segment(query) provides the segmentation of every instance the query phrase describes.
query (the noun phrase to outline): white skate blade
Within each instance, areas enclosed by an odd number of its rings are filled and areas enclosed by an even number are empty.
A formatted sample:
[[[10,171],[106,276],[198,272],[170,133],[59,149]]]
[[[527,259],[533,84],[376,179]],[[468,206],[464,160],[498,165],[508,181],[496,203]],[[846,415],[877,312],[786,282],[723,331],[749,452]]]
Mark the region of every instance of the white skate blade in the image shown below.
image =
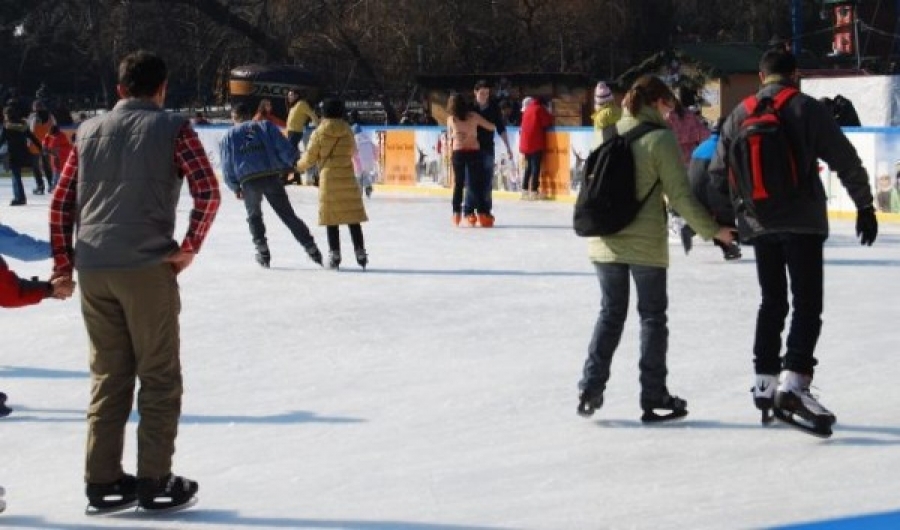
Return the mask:
[[[137,513],[149,516],[161,515],[174,513],[185,510],[194,506],[199,502],[199,498],[195,495],[189,500],[181,505],[163,508],[150,509],[142,507],[137,507]]]
[[[117,513],[133,509],[137,506],[138,502],[139,501],[135,500],[115,507],[100,508],[88,505],[85,510],[85,515],[90,516],[99,516]]]

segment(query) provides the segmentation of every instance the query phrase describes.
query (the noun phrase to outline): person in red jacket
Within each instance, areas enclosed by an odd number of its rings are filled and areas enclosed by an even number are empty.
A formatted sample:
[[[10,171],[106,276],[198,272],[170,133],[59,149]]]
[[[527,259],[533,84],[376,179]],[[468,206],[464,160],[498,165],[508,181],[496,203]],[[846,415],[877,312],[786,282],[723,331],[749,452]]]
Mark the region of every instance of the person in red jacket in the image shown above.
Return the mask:
[[[44,152],[48,155],[51,165],[52,173],[49,177],[49,190],[52,191],[58,181],[66,161],[72,149],[72,144],[67,135],[60,130],[59,126],[53,125],[42,141]]]
[[[519,150],[525,159],[525,170],[522,182],[522,199],[529,200],[542,198],[539,192],[542,159],[546,146],[546,132],[553,124],[553,117],[545,107],[540,97],[534,98],[527,97],[523,102],[519,144]]]
[[[9,308],[21,307],[36,304],[49,297],[60,299],[70,298],[74,289],[75,283],[67,278],[57,278],[49,282],[39,281],[35,278],[31,280],[21,279],[12,271],[8,267],[5,261],[0,255],[0,307]],[[5,403],[7,398],[6,393],[0,392],[0,418],[9,415],[12,411]]]

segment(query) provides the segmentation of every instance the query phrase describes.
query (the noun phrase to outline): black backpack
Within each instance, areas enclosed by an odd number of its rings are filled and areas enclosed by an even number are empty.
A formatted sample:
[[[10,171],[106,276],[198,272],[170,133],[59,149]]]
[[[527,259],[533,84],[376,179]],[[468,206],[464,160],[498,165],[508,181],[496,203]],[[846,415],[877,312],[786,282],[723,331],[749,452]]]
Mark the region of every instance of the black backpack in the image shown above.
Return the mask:
[[[783,89],[772,97],[759,98],[752,96],[745,99],[742,103],[748,115],[739,125],[728,151],[729,180],[735,211],[758,221],[769,210],[780,206],[799,195],[801,188],[802,171],[798,167],[792,141],[781,120],[780,111],[789,100],[798,93],[797,89],[788,87]]]
[[[585,162],[584,179],[575,203],[573,219],[573,226],[577,235],[582,237],[603,236],[617,233],[630,224],[658,185],[658,180],[644,198],[639,200],[637,196],[635,178],[635,167],[631,144],[646,133],[665,127],[652,123],[643,122],[623,135],[617,134],[592,150]]]

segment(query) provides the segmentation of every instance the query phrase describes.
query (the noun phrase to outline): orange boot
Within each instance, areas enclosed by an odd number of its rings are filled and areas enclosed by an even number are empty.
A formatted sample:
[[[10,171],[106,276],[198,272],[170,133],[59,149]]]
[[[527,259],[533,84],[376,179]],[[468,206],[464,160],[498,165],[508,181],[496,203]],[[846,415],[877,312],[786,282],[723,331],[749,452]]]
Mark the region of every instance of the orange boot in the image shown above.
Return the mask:
[[[452,221],[455,226],[459,226],[459,225],[461,221],[461,215],[459,212],[455,212],[452,216]]]
[[[478,214],[478,220],[482,227],[486,228],[490,228],[494,226],[494,216],[490,214]]]
[[[470,227],[474,227],[477,226],[478,218],[475,213],[471,213],[471,214],[466,215],[466,219]]]

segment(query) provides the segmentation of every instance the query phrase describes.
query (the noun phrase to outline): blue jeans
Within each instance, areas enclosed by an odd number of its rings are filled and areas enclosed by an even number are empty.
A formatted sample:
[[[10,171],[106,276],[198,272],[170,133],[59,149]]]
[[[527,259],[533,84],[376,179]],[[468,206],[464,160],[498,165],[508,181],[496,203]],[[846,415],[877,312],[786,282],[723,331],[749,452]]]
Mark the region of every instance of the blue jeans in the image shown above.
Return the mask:
[[[523,177],[522,186],[522,191],[532,191],[536,192],[539,190],[543,151],[537,152],[525,155],[525,159],[526,165]]]
[[[454,151],[451,158],[453,167],[454,179],[454,185],[451,204],[453,213],[459,213],[461,209],[466,216],[475,212],[489,214],[491,209],[484,207],[484,194],[478,192],[483,189],[484,172],[482,164],[483,159],[479,151]],[[464,189],[465,187],[466,202],[465,207],[462,206]]]
[[[634,278],[638,299],[637,308],[640,318],[640,370],[641,398],[653,400],[669,395],[666,385],[667,370],[666,361],[668,342],[667,311],[667,273],[666,268],[612,263],[594,263],[602,295],[601,308],[593,333],[579,388],[601,396],[610,376],[610,368],[613,356],[619,344],[629,306],[630,276]]]
[[[495,163],[494,152],[490,152],[480,151],[482,162],[482,186],[481,188],[483,195],[482,199],[486,213],[492,212],[492,194],[494,183],[494,169]],[[466,211],[471,211],[476,209],[474,199],[469,191],[477,192],[477,188],[467,185],[467,191],[465,197],[464,206]],[[466,178],[470,178],[468,174]]]
[[[266,235],[266,228],[263,221],[262,208],[262,199],[265,198],[276,214],[289,229],[296,240],[307,249],[311,246],[315,246],[315,242],[307,226],[295,213],[279,176],[273,175],[264,177],[252,179],[242,183],[241,188],[243,195],[243,200],[248,216],[247,220],[250,230],[253,242],[258,251],[268,250]]]
[[[784,369],[811,375],[817,362],[813,355],[822,327],[821,314],[823,310],[823,246],[825,237],[821,235],[780,233],[759,236],[753,239],[757,273],[762,299],[758,312],[753,352],[756,373],[776,375],[781,371],[781,336],[789,310],[788,287],[792,296],[793,311],[784,354]]]
[[[13,200],[17,202],[26,202],[26,197],[22,179],[22,170],[21,166],[11,165],[10,170],[12,174],[12,184]]]

